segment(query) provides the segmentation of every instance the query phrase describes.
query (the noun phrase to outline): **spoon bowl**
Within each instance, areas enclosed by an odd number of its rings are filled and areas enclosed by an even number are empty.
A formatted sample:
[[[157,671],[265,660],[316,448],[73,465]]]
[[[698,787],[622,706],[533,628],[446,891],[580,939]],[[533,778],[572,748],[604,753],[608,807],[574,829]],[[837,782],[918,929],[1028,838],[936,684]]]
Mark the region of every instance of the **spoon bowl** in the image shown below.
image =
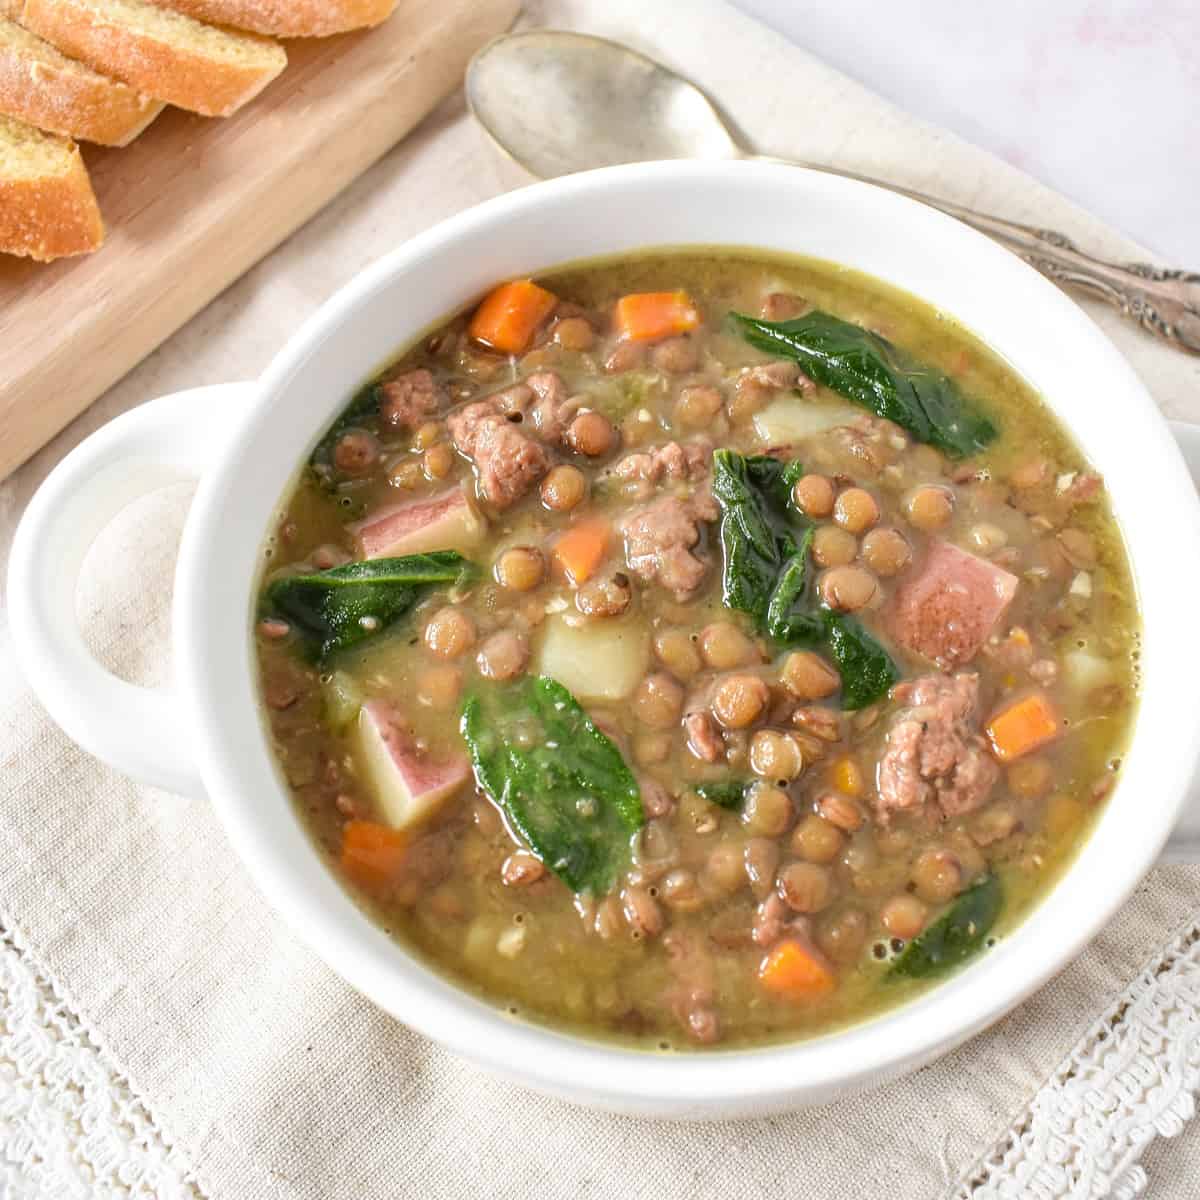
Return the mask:
[[[550,178],[603,166],[653,160],[738,158],[743,153],[709,100],[689,81],[633,50],[606,39],[570,32],[541,30],[501,36],[482,48],[473,59],[466,74],[466,97],[472,113],[499,148],[537,178]]]

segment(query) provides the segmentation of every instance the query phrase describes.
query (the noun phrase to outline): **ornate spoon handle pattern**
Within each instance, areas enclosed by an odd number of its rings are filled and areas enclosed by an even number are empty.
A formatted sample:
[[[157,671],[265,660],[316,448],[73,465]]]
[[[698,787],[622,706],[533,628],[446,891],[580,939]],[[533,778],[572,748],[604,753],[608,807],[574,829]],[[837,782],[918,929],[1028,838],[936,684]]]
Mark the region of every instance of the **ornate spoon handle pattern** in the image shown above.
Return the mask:
[[[951,215],[1012,249],[1035,269],[1062,285],[1077,287],[1099,296],[1154,335],[1190,353],[1200,355],[1200,273],[1159,267],[1145,263],[1112,263],[1089,256],[1063,234],[994,217],[948,201],[855,174],[855,178],[889,188]]]

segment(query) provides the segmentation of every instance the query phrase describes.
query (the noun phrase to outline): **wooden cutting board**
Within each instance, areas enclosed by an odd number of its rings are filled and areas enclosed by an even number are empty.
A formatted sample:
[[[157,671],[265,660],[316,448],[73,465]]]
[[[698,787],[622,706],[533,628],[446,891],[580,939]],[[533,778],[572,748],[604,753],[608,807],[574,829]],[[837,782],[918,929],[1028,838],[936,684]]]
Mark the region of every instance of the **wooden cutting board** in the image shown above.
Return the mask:
[[[288,42],[289,66],[259,97],[230,119],[210,120],[168,108],[134,144],[122,150],[84,148],[108,231],[107,243],[93,256],[44,265],[0,255],[0,478],[5,477],[236,278],[272,249],[391,147],[460,83],[472,52],[513,23],[520,0],[401,0],[392,18],[375,29],[322,40]]]

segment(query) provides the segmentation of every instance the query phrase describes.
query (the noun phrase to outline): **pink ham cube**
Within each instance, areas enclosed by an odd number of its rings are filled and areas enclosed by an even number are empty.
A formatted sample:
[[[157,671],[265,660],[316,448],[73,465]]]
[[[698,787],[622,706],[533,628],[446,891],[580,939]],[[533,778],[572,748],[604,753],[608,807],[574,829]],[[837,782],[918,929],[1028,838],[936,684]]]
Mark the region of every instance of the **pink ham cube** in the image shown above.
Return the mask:
[[[358,719],[359,763],[374,794],[384,819],[395,828],[402,829],[423,822],[472,777],[467,756],[459,754],[446,759],[435,759],[417,746],[396,709],[383,700],[369,700],[361,707]]]
[[[434,496],[388,507],[349,527],[354,536],[362,558],[370,559],[446,550],[469,551],[478,545],[486,533],[486,522],[472,507],[461,487],[455,487]]]
[[[896,589],[887,623],[893,639],[903,647],[949,671],[973,659],[1005,613],[1015,595],[1019,580],[1012,574],[945,541],[936,540],[931,543],[921,565]]]

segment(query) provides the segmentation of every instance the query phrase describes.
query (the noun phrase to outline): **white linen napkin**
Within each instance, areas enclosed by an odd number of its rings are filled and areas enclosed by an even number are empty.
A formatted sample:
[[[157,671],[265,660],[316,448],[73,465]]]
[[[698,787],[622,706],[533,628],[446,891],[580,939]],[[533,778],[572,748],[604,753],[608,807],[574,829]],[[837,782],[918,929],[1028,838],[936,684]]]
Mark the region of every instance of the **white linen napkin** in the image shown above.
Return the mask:
[[[1090,950],[1010,1017],[940,1062],[871,1095],[773,1120],[687,1126],[601,1115],[535,1096],[484,1075],[376,1010],[323,966],[264,904],[206,805],[141,788],[89,759],[53,727],[13,668],[9,633],[0,625],[0,931],[72,1012],[192,1173],[179,1193],[242,1200],[332,1197],[570,1197],[575,1200],[687,1197],[733,1200],[781,1193],[817,1197],[1098,1197],[1139,1184],[1132,1163],[1156,1128],[1173,1133],[1186,1116],[1200,1056],[1200,1034],[1191,1030],[1200,989],[1192,958],[1200,900],[1200,867],[1156,869]],[[1090,250],[1117,258],[1142,257],[1140,248],[1017,170],[941,131],[925,126],[716,0],[691,0],[686,9],[636,0],[534,0],[527,21],[594,31],[632,43],[699,80],[763,151],[841,165],[1069,233]],[[118,412],[170,390],[256,375],[299,322],[361,267],[418,230],[501,189],[496,158],[453,101],[339,199],[210,306],[0,488],[0,558],[5,558],[13,526],[38,481],[73,444]],[[125,676],[142,682],[164,677],[172,544],[186,510],[186,488],[143,500],[117,523],[91,558],[79,608],[97,652]],[[1200,363],[1162,347],[1101,307],[1088,306],[1171,416],[1200,418]],[[1140,996],[1154,1012],[1133,1030],[1131,1060],[1104,1083],[1104,1049],[1129,1028],[1114,1003],[1144,969]],[[1068,1070],[1050,1078],[1097,1020],[1108,1031]],[[1083,1102],[1070,1091],[1081,1069],[1098,1090]],[[1123,1118],[1120,1136],[1089,1122],[1099,1112]],[[1157,1006],[1159,979],[1170,978],[1174,1008]],[[1177,934],[1183,949],[1161,963],[1162,947]],[[29,1113],[0,1107],[0,1120],[29,1121]],[[1013,1132],[990,1173],[982,1161]],[[1026,1110],[1035,1094],[1051,1111]]]

